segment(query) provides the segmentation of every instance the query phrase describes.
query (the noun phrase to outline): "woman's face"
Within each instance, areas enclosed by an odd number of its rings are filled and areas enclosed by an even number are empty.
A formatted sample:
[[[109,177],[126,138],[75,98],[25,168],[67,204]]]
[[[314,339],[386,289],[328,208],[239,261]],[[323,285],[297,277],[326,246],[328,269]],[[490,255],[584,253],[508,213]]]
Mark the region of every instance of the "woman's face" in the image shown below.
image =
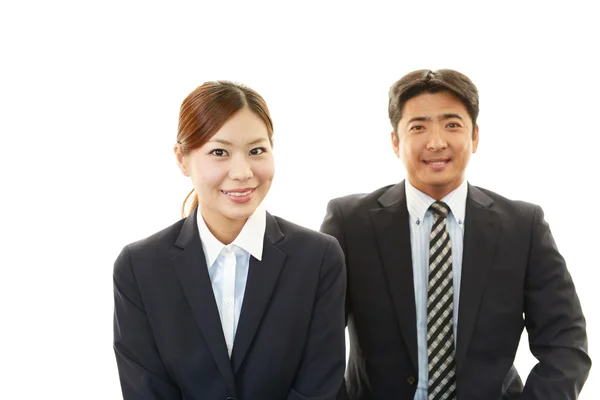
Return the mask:
[[[232,116],[207,143],[183,157],[179,151],[177,157],[180,168],[185,175],[190,177],[198,197],[200,210],[208,226],[226,228],[232,224],[236,225],[244,222],[252,214],[268,193],[274,176],[274,161],[267,128],[261,119],[248,109],[243,109]]]

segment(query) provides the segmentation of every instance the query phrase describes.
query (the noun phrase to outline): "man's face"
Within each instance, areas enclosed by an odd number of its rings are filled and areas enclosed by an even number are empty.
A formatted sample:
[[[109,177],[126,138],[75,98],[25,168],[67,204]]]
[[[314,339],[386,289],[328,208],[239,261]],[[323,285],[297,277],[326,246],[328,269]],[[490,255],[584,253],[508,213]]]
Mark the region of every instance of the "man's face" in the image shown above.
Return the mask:
[[[404,105],[402,117],[396,128],[396,133],[392,132],[392,143],[395,154],[402,159],[406,169],[409,182],[419,190],[438,200],[454,190],[463,182],[466,168],[470,159],[471,154],[476,152],[478,141],[478,126],[474,127],[471,119],[463,103],[449,92],[439,92],[437,93],[425,93],[410,99]]]

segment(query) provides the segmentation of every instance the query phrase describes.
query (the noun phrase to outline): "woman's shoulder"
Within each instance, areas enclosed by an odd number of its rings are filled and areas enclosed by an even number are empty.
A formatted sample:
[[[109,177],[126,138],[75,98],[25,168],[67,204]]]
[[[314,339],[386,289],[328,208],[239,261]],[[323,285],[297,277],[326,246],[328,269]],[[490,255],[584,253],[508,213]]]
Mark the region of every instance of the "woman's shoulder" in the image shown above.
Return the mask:
[[[329,246],[332,242],[337,240],[333,236],[311,229],[277,216],[273,216],[273,217],[286,240],[294,242],[300,242],[324,246]]]
[[[308,228],[292,222],[280,217],[273,216],[283,235],[283,240],[277,245],[288,254],[303,260],[320,260],[324,263],[330,266],[338,266],[343,264],[344,256],[343,252],[336,238],[327,234]],[[319,263],[314,264],[319,266]]]
[[[158,250],[166,250],[175,243],[181,231],[183,225],[186,219],[184,218],[165,228],[148,236],[130,243],[126,246],[130,252],[138,253],[142,253],[150,251],[154,253]]]

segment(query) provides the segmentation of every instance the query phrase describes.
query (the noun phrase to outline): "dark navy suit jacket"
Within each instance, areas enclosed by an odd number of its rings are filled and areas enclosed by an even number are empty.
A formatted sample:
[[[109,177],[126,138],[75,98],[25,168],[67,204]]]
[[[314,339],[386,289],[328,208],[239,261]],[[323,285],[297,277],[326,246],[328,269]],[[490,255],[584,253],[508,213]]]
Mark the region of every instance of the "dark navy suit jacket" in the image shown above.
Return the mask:
[[[540,207],[528,203],[509,200],[485,189],[469,186],[467,199],[456,355],[458,400],[494,400],[501,399],[544,400],[575,400],[587,377],[591,364],[587,351],[586,324],[574,286],[564,260],[557,249]],[[332,200],[321,230],[336,237],[345,251],[348,280],[347,302],[350,355],[345,379],[347,390],[340,393],[340,399],[361,400],[413,399],[418,381],[416,313],[409,222],[404,182],[364,195],[354,195]],[[531,352],[539,361],[523,384],[512,364],[524,327],[528,332]]]
[[[115,262],[114,273],[115,312],[114,319],[114,345],[124,400],[227,400],[334,400],[341,385],[345,366],[344,305],[346,276],[343,253],[337,241],[330,236],[303,228],[267,213],[267,220],[262,262],[251,257],[246,289],[231,358],[229,357],[196,223],[196,211],[189,217],[148,238],[125,247]]]

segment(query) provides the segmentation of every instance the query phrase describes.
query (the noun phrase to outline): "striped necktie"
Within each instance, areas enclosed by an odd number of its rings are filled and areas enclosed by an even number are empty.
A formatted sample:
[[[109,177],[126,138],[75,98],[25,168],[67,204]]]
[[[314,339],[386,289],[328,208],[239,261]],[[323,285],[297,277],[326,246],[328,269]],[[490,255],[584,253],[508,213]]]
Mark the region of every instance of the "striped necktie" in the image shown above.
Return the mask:
[[[428,209],[435,215],[430,237],[427,320],[427,338],[429,378],[428,400],[456,400],[455,351],[453,332],[453,289],[451,244],[446,222],[450,209],[445,203],[437,201]]]

